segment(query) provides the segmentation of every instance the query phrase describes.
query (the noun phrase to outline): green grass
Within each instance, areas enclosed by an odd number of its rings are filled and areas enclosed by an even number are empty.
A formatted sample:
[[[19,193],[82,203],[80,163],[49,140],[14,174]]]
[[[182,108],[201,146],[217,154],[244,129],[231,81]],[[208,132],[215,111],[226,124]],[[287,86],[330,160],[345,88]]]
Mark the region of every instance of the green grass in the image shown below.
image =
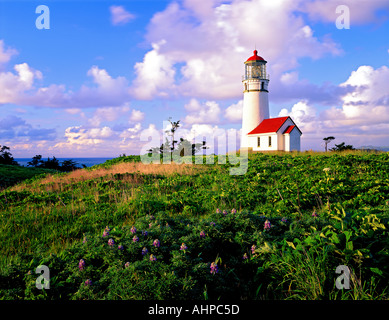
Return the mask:
[[[228,175],[231,165],[168,166],[142,165],[137,157],[123,157],[111,160],[105,164],[67,174],[59,174],[29,181],[0,192],[0,299],[300,299],[388,299],[389,251],[388,229],[389,211],[389,155],[385,153],[371,154],[356,152],[341,153],[260,154],[250,155],[247,174],[239,176]],[[350,290],[335,289],[336,269],[337,265],[347,265],[353,272]],[[35,288],[35,268],[42,263],[50,268],[51,284],[50,290],[43,291]],[[217,262],[219,272],[211,275],[211,262]],[[86,266],[84,270],[78,270],[79,259],[84,259]],[[272,224],[269,230],[263,229],[266,219]],[[110,227],[109,236],[103,237],[105,226]],[[152,246],[155,239],[160,239],[160,247]],[[107,244],[110,238],[116,243],[112,248]],[[189,248],[184,251],[179,249],[183,242]],[[84,285],[87,279],[93,280],[91,286]],[[141,255],[144,247],[149,251],[145,256]],[[130,231],[133,226],[138,230],[135,234]],[[157,258],[150,262],[150,254]]]
[[[55,173],[55,170],[39,168],[27,167],[20,166],[14,165],[6,165],[0,164],[0,190],[7,188],[27,179],[31,179],[39,177],[44,175],[48,173]]]

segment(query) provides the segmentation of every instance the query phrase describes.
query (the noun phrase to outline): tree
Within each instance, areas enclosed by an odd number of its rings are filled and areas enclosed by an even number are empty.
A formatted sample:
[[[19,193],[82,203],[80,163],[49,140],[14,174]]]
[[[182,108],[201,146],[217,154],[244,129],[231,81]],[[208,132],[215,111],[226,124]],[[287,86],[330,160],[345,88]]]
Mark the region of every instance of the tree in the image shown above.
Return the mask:
[[[355,148],[351,145],[345,145],[345,142],[343,142],[339,144],[335,144],[335,147],[330,149],[330,151],[338,151],[351,150],[355,150]]]
[[[37,167],[41,167],[44,162],[42,159],[42,155],[35,155],[32,159],[32,161],[28,162],[27,165],[30,166]]]
[[[77,162],[74,162],[76,161],[69,159],[71,160],[65,160],[61,163],[60,170],[61,171],[70,172],[68,171],[73,171],[79,169]]]
[[[336,138],[332,136],[328,136],[330,137],[323,138],[325,145],[325,150],[327,153],[327,147],[330,142]]]
[[[13,165],[18,165],[18,164],[14,159],[12,156],[13,155],[9,152],[10,148],[4,145],[5,146],[1,146],[0,144],[0,164]]]

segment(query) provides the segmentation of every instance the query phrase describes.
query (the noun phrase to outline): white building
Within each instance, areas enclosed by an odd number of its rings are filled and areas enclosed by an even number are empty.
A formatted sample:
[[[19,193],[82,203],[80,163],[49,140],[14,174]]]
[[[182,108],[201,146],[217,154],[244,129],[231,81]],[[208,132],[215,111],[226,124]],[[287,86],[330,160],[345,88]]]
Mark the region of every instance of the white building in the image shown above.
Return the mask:
[[[247,148],[250,151],[300,151],[300,138],[302,133],[290,117],[269,118],[269,109],[268,92],[269,76],[266,72],[266,61],[257,54],[257,50],[255,50],[254,55],[245,62],[245,74],[242,81],[244,86],[243,111],[242,120],[241,143],[241,149]]]

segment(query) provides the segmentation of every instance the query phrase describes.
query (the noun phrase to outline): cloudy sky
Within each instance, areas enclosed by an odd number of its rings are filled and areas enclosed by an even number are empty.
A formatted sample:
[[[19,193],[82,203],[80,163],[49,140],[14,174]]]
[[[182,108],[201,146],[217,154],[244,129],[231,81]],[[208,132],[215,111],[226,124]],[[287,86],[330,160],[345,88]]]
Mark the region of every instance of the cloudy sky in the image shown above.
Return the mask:
[[[302,150],[323,150],[322,139],[331,135],[336,137],[335,143],[345,142],[356,147],[369,145],[389,147],[389,0],[188,0],[66,1],[48,0],[44,2],[49,9],[49,21],[42,21],[36,10],[42,1],[0,1],[0,144],[9,146],[14,157],[31,157],[37,154],[60,157],[114,157],[120,154],[138,154],[145,143],[141,138],[142,132],[161,133],[166,119],[181,120],[182,126],[177,132],[178,136],[204,135],[233,129],[240,130],[241,123],[243,63],[255,48],[268,63],[267,70],[270,75],[269,94],[271,117],[291,115],[302,131]],[[50,25],[48,29],[37,29],[37,20]],[[338,5],[345,5],[347,10],[339,10]],[[346,16],[350,12],[348,30]]]

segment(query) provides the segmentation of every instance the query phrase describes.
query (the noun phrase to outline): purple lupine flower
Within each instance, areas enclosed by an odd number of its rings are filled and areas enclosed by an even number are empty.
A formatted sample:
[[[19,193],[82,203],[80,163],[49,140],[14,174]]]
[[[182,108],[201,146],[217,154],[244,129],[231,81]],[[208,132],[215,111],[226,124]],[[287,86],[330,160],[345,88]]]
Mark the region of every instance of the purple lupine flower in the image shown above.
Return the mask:
[[[128,263],[127,261],[124,266],[126,268],[128,268],[130,265],[129,261]]]
[[[78,266],[80,271],[84,270],[85,266],[85,261],[82,259],[80,259]]]
[[[114,241],[111,237],[108,241],[108,245],[112,247],[114,246]]]
[[[235,208],[233,208],[231,212],[233,214],[235,214],[237,212]]]
[[[256,247],[257,246],[253,245],[251,247],[251,253],[254,254],[256,249]]]
[[[217,208],[216,211],[216,213],[220,213],[221,212],[219,208]]]
[[[156,247],[160,247],[160,241],[157,239],[155,239],[153,243],[154,246]]]
[[[205,238],[206,236],[204,231],[201,231],[200,234],[200,238]]]
[[[270,230],[271,226],[271,224],[269,220],[266,220],[264,224],[264,229],[266,230]]]
[[[281,222],[287,223],[285,222],[287,222],[287,218],[283,217],[281,220]]]
[[[215,226],[215,222],[211,221],[213,222],[210,222],[211,227],[212,226]]]
[[[109,235],[109,231],[106,229],[105,229],[102,236],[105,237]]]
[[[139,239],[138,236],[135,235],[132,240],[134,242],[138,242]]]
[[[130,230],[132,234],[136,233],[137,229],[134,227],[136,226],[132,226],[132,228]]]
[[[125,249],[124,248],[123,245],[118,245],[118,249],[121,250]]]
[[[227,210],[223,210],[223,215],[226,216],[227,214]]]
[[[152,254],[151,253],[149,260],[151,261],[155,261],[158,259]]]
[[[210,272],[212,274],[218,273],[218,268],[217,263],[213,262],[212,261],[210,268],[211,269]]]
[[[92,281],[89,279],[88,278],[85,282],[85,285],[88,286],[92,285]]]
[[[245,253],[242,258],[243,260],[248,259],[248,257],[247,253]]]
[[[315,209],[312,214],[312,217],[317,217],[317,214]]]
[[[146,231],[142,231],[142,235],[145,236],[149,235],[148,234],[148,232]]]
[[[187,245],[186,247],[185,243],[182,243],[181,247],[180,248],[181,251],[185,251],[187,249]]]
[[[148,253],[148,250],[145,246],[142,250],[142,255],[144,255]]]

